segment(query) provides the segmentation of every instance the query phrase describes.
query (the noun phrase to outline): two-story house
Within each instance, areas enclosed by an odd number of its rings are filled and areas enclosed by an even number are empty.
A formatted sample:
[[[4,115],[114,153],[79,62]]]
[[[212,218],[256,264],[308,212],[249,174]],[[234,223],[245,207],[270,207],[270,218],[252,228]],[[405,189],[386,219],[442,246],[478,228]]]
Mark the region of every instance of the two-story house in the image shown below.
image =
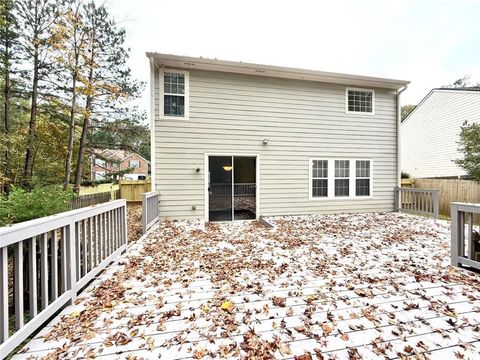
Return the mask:
[[[124,150],[112,149],[94,149],[91,154],[90,169],[90,174],[91,180],[103,180],[111,177],[118,178],[118,173],[121,172],[140,174],[147,176],[149,163],[147,160],[138,154],[133,152],[128,152]]]
[[[152,184],[161,195],[160,212],[162,218],[200,218],[206,221],[225,221],[239,219],[254,219],[261,215],[287,215],[335,212],[365,212],[392,211],[394,207],[394,187],[398,185],[400,177],[399,156],[399,129],[400,125],[399,98],[408,81],[235,62],[152,53],[147,53],[150,63],[151,78]]]

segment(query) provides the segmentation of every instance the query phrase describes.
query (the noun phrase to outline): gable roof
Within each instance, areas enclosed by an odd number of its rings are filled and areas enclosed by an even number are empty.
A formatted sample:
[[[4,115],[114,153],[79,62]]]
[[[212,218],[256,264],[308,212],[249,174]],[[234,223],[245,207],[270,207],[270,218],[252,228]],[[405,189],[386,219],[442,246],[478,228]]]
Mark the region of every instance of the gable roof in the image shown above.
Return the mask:
[[[427,93],[427,94],[416,106],[401,123],[402,125],[406,123],[409,119],[433,93],[438,92],[444,92],[457,93],[457,95],[461,96],[464,94],[470,94],[475,93],[479,95],[480,97],[480,87],[476,86],[475,87],[455,88],[434,88]]]
[[[166,54],[151,52],[147,52],[146,56],[152,60],[158,66],[163,67],[185,69],[194,69],[216,71],[261,76],[313,81],[358,86],[382,88],[393,89],[397,90],[405,86],[410,83],[409,81],[384,78],[320,71],[303,69],[250,63],[229,61],[199,57],[192,57]]]
[[[124,150],[116,149],[93,149],[92,152],[93,155],[97,155],[108,159],[111,158],[115,158],[119,160],[119,161],[123,161],[133,155],[135,155],[139,157],[148,163],[150,163],[149,161],[137,153],[133,152],[128,152]]]

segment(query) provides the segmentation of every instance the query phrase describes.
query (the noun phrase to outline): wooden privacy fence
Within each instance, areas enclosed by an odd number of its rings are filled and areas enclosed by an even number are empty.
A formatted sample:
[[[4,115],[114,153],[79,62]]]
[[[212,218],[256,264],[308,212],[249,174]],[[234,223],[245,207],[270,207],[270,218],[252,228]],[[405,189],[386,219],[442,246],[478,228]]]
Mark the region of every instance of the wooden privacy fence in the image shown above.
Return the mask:
[[[145,234],[159,219],[159,193],[154,191],[150,192],[142,193],[142,233]]]
[[[395,210],[427,215],[433,216],[435,218],[439,218],[439,191],[432,189],[425,189],[405,188],[395,187]]]
[[[119,184],[120,194],[121,198],[127,200],[127,202],[138,202],[142,201],[142,193],[150,192],[151,188],[151,179],[147,179],[145,180],[120,180]]]
[[[117,200],[108,203],[66,212],[51,216],[33,220],[0,229],[0,358],[4,358],[66,304],[74,300],[78,292],[112,261],[126,249],[127,241],[126,200]]]
[[[74,198],[71,202],[70,208],[73,210],[85,207],[99,204],[114,200],[120,199],[120,190],[113,190],[115,191],[110,191],[93,194],[81,195]]]
[[[480,215],[480,204],[464,203],[451,203],[451,217],[452,221],[451,232],[451,263],[453,266],[466,265],[480,270],[480,239],[479,232],[474,230],[474,221],[473,223],[474,214]],[[466,227],[468,231],[464,231]]]
[[[415,188],[424,189],[428,188],[431,189],[436,189],[440,190],[440,213],[446,215],[450,215],[451,205],[452,202],[480,203],[480,183],[472,180],[454,179],[414,179]],[[478,220],[480,216],[476,215],[475,218]]]

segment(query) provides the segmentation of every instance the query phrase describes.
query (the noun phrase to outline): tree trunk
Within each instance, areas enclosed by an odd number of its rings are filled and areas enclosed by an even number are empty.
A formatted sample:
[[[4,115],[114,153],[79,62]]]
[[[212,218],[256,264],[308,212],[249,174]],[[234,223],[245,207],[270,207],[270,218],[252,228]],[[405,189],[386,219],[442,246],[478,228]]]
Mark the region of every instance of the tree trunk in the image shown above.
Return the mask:
[[[28,136],[27,144],[23,177],[23,187],[27,189],[31,189],[31,181],[33,173],[33,150],[36,134],[37,101],[38,95],[39,69],[39,34],[38,23],[39,19],[38,12],[38,2],[35,2],[34,17],[35,26],[34,24],[33,43],[34,48],[33,65],[33,80],[32,85],[31,106]]]
[[[6,144],[4,156],[4,162],[3,166],[4,170],[4,176],[5,178],[3,184],[3,192],[7,194],[9,193],[11,179],[10,178],[10,163],[9,158],[10,154],[9,150],[10,146],[10,80],[10,26],[9,21],[7,21],[5,31],[6,36],[5,43],[5,61],[4,68],[5,66],[4,87],[4,126],[5,140]]]
[[[33,150],[36,133],[37,102],[38,94],[38,66],[39,62],[38,55],[38,50],[36,49],[34,56],[34,73],[32,87],[31,106],[27,146],[25,158],[25,162],[23,178],[23,187],[27,189],[31,189],[31,181],[33,173]]]
[[[69,135],[67,152],[67,156],[65,166],[65,176],[63,185],[63,189],[67,190],[70,181],[72,160],[74,147],[75,120],[76,95],[76,88],[77,74],[76,69],[73,74],[73,79],[72,84],[73,84],[71,104],[70,112]],[[83,131],[82,134],[83,137]]]
[[[92,108],[93,97],[92,92],[93,82],[94,60],[94,52],[92,48],[90,63],[89,65],[88,88],[88,94],[86,100],[85,109],[85,113],[83,121],[82,132],[81,136],[77,162],[75,182],[74,188],[74,192],[78,194],[80,190],[80,186],[82,178],[83,160],[87,138]]]

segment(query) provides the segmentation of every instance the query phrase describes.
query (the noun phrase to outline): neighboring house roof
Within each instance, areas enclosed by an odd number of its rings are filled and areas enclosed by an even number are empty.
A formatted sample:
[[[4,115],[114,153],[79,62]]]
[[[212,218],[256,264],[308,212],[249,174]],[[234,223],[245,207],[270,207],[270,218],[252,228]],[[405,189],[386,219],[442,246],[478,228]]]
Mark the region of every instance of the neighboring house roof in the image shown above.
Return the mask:
[[[407,116],[402,122],[402,124],[405,124],[407,120],[411,118],[413,115],[430,96],[435,92],[448,92],[457,93],[461,96],[460,94],[465,93],[465,94],[474,93],[478,93],[480,96],[480,87],[474,86],[476,87],[456,88],[434,88],[427,93],[427,94],[419,103]]]
[[[110,159],[111,158],[115,158],[119,161],[123,161],[133,155],[135,155],[139,157],[148,163],[150,163],[149,161],[137,153],[132,152],[128,152],[124,150],[114,149],[93,149],[93,155],[95,155],[106,158]]]
[[[150,52],[145,54],[159,66],[178,68],[206,70],[245,74],[269,77],[273,77],[293,79],[350,85],[394,89],[399,89],[410,83],[409,81],[384,78],[337,73],[286,67],[267,65],[211,59],[200,57],[193,57],[173,55]]]

